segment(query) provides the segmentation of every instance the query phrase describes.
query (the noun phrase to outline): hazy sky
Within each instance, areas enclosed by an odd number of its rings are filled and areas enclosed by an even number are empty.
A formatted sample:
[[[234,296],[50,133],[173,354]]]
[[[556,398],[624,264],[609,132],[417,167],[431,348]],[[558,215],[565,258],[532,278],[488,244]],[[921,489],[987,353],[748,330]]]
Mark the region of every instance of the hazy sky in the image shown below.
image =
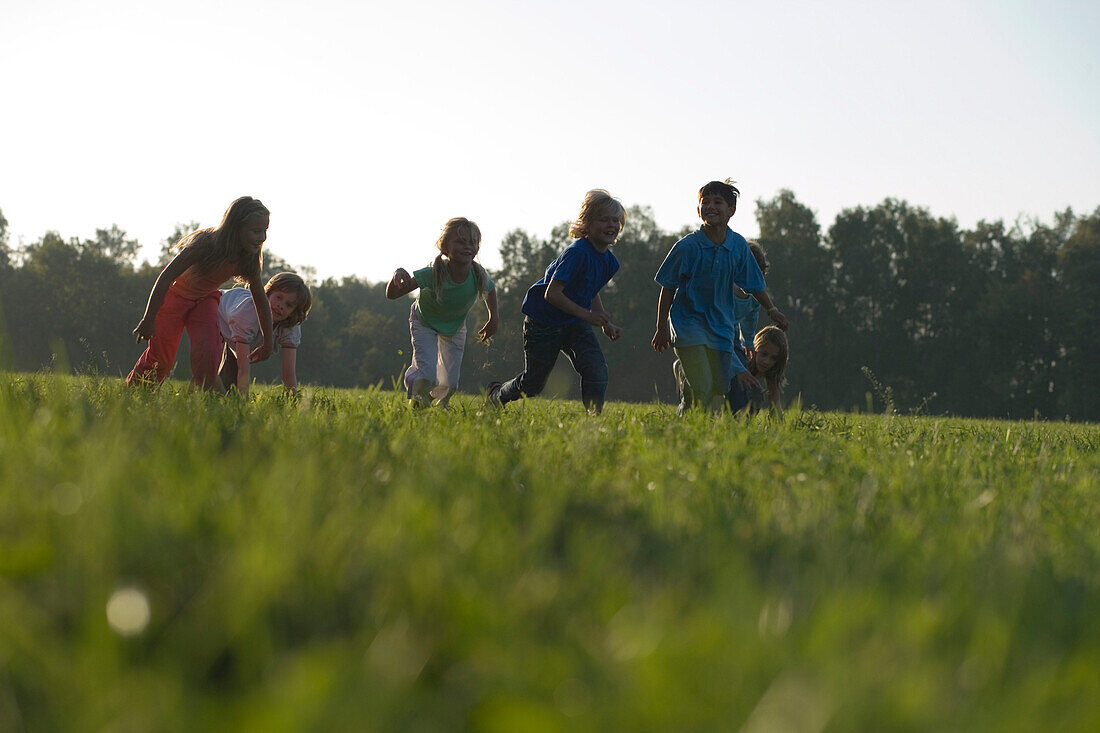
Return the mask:
[[[36,241],[47,229],[83,239],[114,223],[142,242],[150,259],[178,221],[215,225],[229,202],[241,194],[257,196],[273,210],[268,248],[296,266],[312,265],[322,277],[352,275],[383,280],[396,266],[422,267],[446,218],[461,215],[477,220],[484,234],[481,262],[494,268],[501,236],[517,226],[539,236],[573,215],[586,189],[603,186],[627,204],[650,205],[664,229],[695,222],[695,191],[709,179],[735,178],[745,198],[731,226],[747,235],[756,233],[753,201],[790,187],[827,228],[841,208],[899,197],[970,226],[979,218],[1050,217],[1066,206],[1089,212],[1100,204],[1100,2],[1085,2],[799,2],[558,0],[517,2],[402,2],[177,0],[5,0],[0,8],[0,203],[14,245]]]

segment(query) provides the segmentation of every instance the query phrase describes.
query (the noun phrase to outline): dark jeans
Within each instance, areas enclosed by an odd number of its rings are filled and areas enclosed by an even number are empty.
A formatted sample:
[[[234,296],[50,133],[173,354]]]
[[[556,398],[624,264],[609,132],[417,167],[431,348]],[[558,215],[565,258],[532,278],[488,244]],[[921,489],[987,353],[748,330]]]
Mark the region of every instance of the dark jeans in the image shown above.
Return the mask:
[[[551,326],[542,324],[525,317],[523,326],[524,368],[522,373],[501,385],[499,396],[502,404],[529,396],[535,396],[543,390],[560,352],[565,354],[574,368],[581,377],[581,391],[582,401],[587,409],[598,412],[602,409],[608,381],[608,372],[605,358],[591,326],[581,320],[560,326]]]
[[[743,387],[734,379],[726,396],[731,412],[736,413],[745,408],[750,404],[750,398],[749,391]]]
[[[749,405],[750,397],[748,390],[741,386],[737,380],[733,378],[726,396],[731,412],[736,413]],[[743,349],[740,345],[735,345],[733,357],[739,359],[742,365],[747,369],[749,365],[747,356]]]

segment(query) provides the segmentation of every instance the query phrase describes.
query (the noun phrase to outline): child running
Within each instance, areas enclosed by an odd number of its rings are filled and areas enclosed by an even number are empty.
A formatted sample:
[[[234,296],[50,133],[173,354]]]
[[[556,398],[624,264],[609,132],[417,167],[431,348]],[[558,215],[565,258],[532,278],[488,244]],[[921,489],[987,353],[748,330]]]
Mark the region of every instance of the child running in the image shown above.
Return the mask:
[[[735,380],[731,385],[727,398],[731,411],[736,412],[747,408],[751,413],[769,407],[772,414],[782,418],[781,389],[785,382],[784,375],[788,360],[789,350],[787,337],[777,326],[766,326],[755,335],[753,347],[747,354],[746,368],[758,381],[763,379],[765,386],[746,387]]]
[[[259,316],[259,327],[263,341],[248,355],[251,362],[266,360],[274,347],[271,310],[260,279],[261,253],[270,221],[270,211],[257,199],[245,195],[231,203],[218,226],[193,232],[182,238],[176,246],[179,252],[159,275],[152,289],[144,315],[133,332],[138,341],[145,338],[149,344],[126,379],[127,385],[143,381],[163,381],[174,366],[176,353],[185,328],[190,339],[192,378],[193,384],[209,389],[216,387],[222,344],[218,323],[219,285],[231,279],[248,285]]]
[[[509,402],[538,394],[542,391],[560,352],[565,353],[573,367],[581,375],[581,395],[584,406],[591,414],[602,411],[608,380],[606,360],[591,327],[597,325],[612,342],[619,339],[623,330],[611,322],[611,316],[603,307],[599,292],[620,268],[619,261],[610,250],[625,224],[625,208],[604,189],[587,191],[576,220],[570,227],[569,235],[578,239],[561,253],[547,268],[543,277],[528,290],[522,305],[525,316],[523,328],[524,370],[506,383],[494,382],[488,386],[487,403],[499,407]]]
[[[754,338],[757,331],[760,306],[758,301],[739,287],[734,286],[734,333],[733,354],[747,370],[749,366],[748,354],[754,349]],[[762,245],[752,240],[747,240],[749,249],[762,273],[766,278],[770,265]],[[686,377],[680,360],[676,359],[672,365],[677,384],[680,403],[685,403],[685,387]]]
[[[497,299],[494,285],[485,269],[475,260],[480,248],[481,232],[475,223],[461,216],[447,221],[436,244],[439,253],[430,266],[414,271],[412,275],[402,268],[396,270],[386,287],[386,297],[394,299],[420,289],[410,311],[410,328],[412,343],[412,362],[404,377],[410,407],[419,408],[430,406],[434,397],[436,406],[445,408],[457,388],[466,339],[466,316],[477,300],[484,300],[488,310],[488,320],[478,332],[479,340],[487,344],[498,329]]]
[[[218,309],[218,325],[224,344],[219,376],[222,390],[227,392],[235,385],[242,395],[247,396],[250,382],[250,364],[248,355],[256,342],[261,338],[258,314],[250,291],[243,288],[234,288],[222,292]],[[272,316],[275,346],[282,349],[282,378],[285,389],[292,394],[297,391],[296,366],[297,351],[301,342],[301,324],[306,318],[311,307],[311,291],[302,278],[295,273],[281,272],[272,277],[264,287]]]
[[[694,405],[708,406],[714,396],[725,396],[734,380],[747,387],[758,386],[757,381],[733,355],[735,335],[735,287],[754,295],[781,329],[787,328],[787,320],[772,303],[766,291],[766,283],[743,237],[729,229],[728,222],[735,212],[739,191],[728,179],[724,182],[712,181],[700,189],[697,211],[704,226],[674,244],[654,278],[661,285],[656,329],[651,346],[660,353],[672,346],[682,367],[685,386],[677,414],[683,414]]]

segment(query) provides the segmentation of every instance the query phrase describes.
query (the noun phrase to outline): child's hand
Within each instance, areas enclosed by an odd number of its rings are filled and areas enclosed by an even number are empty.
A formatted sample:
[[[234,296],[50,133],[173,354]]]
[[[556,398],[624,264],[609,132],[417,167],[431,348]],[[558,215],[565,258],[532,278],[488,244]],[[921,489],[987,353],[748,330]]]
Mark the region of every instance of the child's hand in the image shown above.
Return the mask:
[[[671,346],[671,336],[669,327],[666,322],[659,326],[656,331],[651,343],[655,351],[661,353]]]
[[[756,377],[754,377],[749,371],[744,371],[736,374],[736,381],[744,388],[759,388],[760,384]]]
[[[270,357],[273,351],[273,342],[265,340],[263,344],[252,350],[249,355],[249,362],[252,363],[263,361]]]
[[[601,328],[610,322],[610,315],[605,311],[589,311],[588,316],[584,319],[590,324]]]
[[[608,323],[602,326],[602,330],[604,334],[609,340],[614,341],[618,340],[622,335],[623,331],[622,328],[612,323]]]
[[[788,320],[777,308],[773,307],[768,313],[774,323],[784,332],[788,330],[789,326]]]
[[[478,340],[486,345],[490,344],[492,338],[497,331],[499,326],[498,319],[494,317],[490,317],[484,325],[478,332]]]
[[[139,342],[143,339],[150,340],[155,333],[154,325],[153,322],[147,322],[144,317],[137,325],[133,332],[136,338],[135,341]]]
[[[385,289],[386,296],[390,299],[396,299],[411,292],[417,288],[417,284],[414,278],[404,268],[398,268],[393,274]]]

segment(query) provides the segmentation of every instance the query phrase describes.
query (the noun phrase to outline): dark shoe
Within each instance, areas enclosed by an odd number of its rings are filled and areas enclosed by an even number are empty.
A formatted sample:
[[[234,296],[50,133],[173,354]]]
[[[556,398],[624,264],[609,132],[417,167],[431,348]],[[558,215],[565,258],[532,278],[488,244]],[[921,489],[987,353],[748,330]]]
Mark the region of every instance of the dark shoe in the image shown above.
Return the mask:
[[[487,386],[487,390],[485,398],[485,406],[499,409],[503,407],[500,397],[500,390],[502,386],[502,383],[498,381],[494,381]]]

